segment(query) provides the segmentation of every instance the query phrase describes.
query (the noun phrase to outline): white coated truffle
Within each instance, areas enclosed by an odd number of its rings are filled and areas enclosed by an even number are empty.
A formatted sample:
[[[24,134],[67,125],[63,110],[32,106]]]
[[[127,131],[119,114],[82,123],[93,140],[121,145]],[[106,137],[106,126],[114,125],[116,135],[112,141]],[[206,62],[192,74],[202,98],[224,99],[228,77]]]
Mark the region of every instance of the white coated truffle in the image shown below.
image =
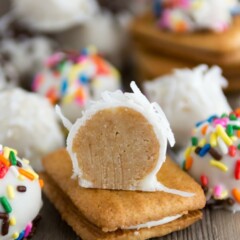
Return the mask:
[[[64,142],[63,134],[62,134],[53,108],[48,100],[35,94],[24,91],[20,89],[11,89],[0,92],[0,106],[1,110],[0,119],[0,142],[5,145],[17,149],[20,155],[25,157],[32,161],[33,168],[39,171],[42,170],[41,160],[43,156],[52,151],[63,146]]]
[[[240,162],[240,116],[240,108],[229,114],[224,113],[217,115],[210,116],[205,120],[198,122],[192,132],[192,136],[191,141],[185,151],[183,159],[182,165],[187,172],[201,184],[205,192],[209,204],[217,205],[217,207],[225,208],[233,212],[240,211]]]
[[[29,30],[20,24],[19,23],[14,15],[12,14],[7,14],[0,19],[0,58],[4,65],[4,70],[8,74],[12,82],[12,78],[15,82],[22,80],[27,81],[27,78],[31,77],[38,71],[42,68],[45,60],[48,57],[53,53],[55,48],[56,48],[57,44],[54,40],[37,32]],[[13,67],[14,71],[10,69]]]
[[[113,91],[120,88],[121,83],[119,74],[116,68],[98,54],[95,47],[87,47],[80,52],[57,52],[47,59],[45,67],[36,75],[31,88],[36,92],[47,97],[53,104],[58,103],[62,108],[64,113],[72,122],[82,115],[82,110],[86,109],[92,100],[96,100],[100,98],[102,92],[106,90]]]
[[[219,67],[215,66],[209,69],[206,65],[201,65],[193,69],[183,69],[175,70],[172,74],[160,77],[150,82],[146,82],[144,85],[144,89],[146,94],[151,101],[155,101],[160,104],[169,120],[175,136],[177,146],[186,146],[189,138],[191,135],[191,130],[197,121],[204,119],[213,114],[220,114],[223,112],[229,113],[231,109],[223,93],[222,88],[227,86],[227,81],[221,74],[221,70]]]
[[[170,189],[159,182],[156,176],[166,158],[167,141],[172,147],[175,142],[174,137],[168,122],[160,106],[155,103],[150,103],[144,95],[143,95],[134,82],[130,85],[134,93],[124,93],[119,90],[112,92],[105,91],[99,101],[93,102],[89,108],[84,112],[82,118],[79,118],[72,126],[71,122],[62,115],[59,108],[56,109],[61,117],[64,125],[70,131],[67,140],[67,150],[72,159],[74,176],[77,176],[79,180],[79,186],[87,188],[97,188],[116,189],[129,190],[152,191],[163,191],[187,197],[193,196],[192,194],[174,189]],[[96,172],[95,178],[99,173],[101,179],[100,183],[96,181],[96,178],[92,179],[84,175],[86,168],[83,167],[83,160],[79,159],[78,151],[80,150],[80,147],[76,147],[75,143],[78,142],[79,138],[83,139],[79,131],[86,126],[89,121],[94,121],[95,117],[99,112],[104,118],[104,110],[110,110],[115,114],[121,106],[126,109],[124,114],[128,114],[128,111],[135,111],[143,117],[151,127],[157,140],[160,144],[158,148],[158,153],[155,157],[157,158],[150,172],[146,173],[145,170],[147,167],[149,161],[144,162],[145,165],[141,165],[141,175],[136,175],[135,169],[140,167],[135,166],[132,168],[124,169],[124,166],[131,166],[130,162],[134,161],[134,156],[136,156],[136,149],[132,149],[132,158],[124,157],[117,160],[112,157],[110,161],[111,162],[110,167],[103,167],[107,174],[105,175],[100,173],[102,169],[99,168]],[[123,184],[124,180],[113,187],[113,183],[109,184],[112,180],[112,175],[107,173],[113,163],[117,172],[126,171],[124,176],[126,177],[128,172],[132,174],[132,179]],[[112,131],[112,129],[118,129],[116,121],[114,125],[114,123],[108,119],[102,128],[106,131]],[[94,158],[99,154],[90,149],[91,154],[87,153],[88,158],[93,165],[95,160],[101,161],[98,157]],[[103,136],[104,134],[100,133],[102,141],[97,143],[102,149],[101,154],[102,156],[104,153],[103,145],[108,141]],[[122,144],[118,148],[117,153],[123,154],[124,151],[128,152],[130,150]],[[94,133],[94,137],[97,139],[99,135],[99,132],[91,132],[90,128],[88,131],[91,136]],[[90,141],[91,149],[96,148],[94,142]],[[129,131],[129,135],[124,138],[131,138],[134,134]],[[105,165],[108,161],[105,157],[101,167]],[[113,144],[110,143],[110,148],[113,148]],[[109,122],[110,122],[111,127],[107,127]],[[142,175],[142,178],[135,177]],[[118,134],[122,134],[121,129]],[[118,182],[115,178],[114,183]],[[87,152],[89,149],[83,150]],[[153,154],[151,158],[155,158]],[[122,161],[122,164],[118,163]]]
[[[0,239],[3,240],[22,239],[23,235],[27,238],[31,236],[33,230],[36,226],[33,221],[36,220],[42,205],[41,189],[42,185],[38,175],[34,172],[31,166],[27,161],[18,157],[16,150],[1,146],[0,144],[0,153],[1,159],[5,158],[5,161],[9,163],[9,167],[2,162],[4,161],[0,161],[0,191],[1,201],[5,200],[9,205],[8,209],[2,204],[0,204],[0,209],[1,215],[8,219],[13,222],[15,219],[15,224],[6,224],[6,220],[2,216],[0,219],[0,226],[2,226],[0,233]],[[31,175],[27,177],[26,173]],[[14,158],[18,163],[14,162]]]
[[[32,29],[46,32],[61,31],[77,24],[80,24],[93,17],[98,8],[98,3],[94,0],[56,0],[48,0],[47,3],[45,1],[37,0],[33,1],[29,0],[22,0],[20,1],[16,0],[12,0],[14,13],[18,16],[21,22],[25,24]]]

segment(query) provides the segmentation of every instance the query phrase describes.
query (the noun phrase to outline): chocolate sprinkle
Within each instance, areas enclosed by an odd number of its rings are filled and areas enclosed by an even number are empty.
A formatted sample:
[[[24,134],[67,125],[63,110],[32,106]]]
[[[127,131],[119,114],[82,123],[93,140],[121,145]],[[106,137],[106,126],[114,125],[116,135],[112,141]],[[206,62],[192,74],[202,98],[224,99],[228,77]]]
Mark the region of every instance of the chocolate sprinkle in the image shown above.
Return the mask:
[[[22,167],[22,163],[19,161],[17,161],[17,166],[21,168]]]
[[[4,220],[3,219],[1,232],[2,236],[3,236],[7,235],[9,231],[9,221],[8,220]]]
[[[213,158],[217,160],[221,160],[222,159],[222,155],[221,154],[216,151],[218,150],[215,150],[215,149],[211,147],[209,151],[209,153]]]
[[[26,192],[27,188],[24,186],[19,186],[21,185],[17,186],[17,191],[20,192]]]
[[[7,220],[9,219],[9,215],[6,213],[4,213],[0,212],[0,219]]]

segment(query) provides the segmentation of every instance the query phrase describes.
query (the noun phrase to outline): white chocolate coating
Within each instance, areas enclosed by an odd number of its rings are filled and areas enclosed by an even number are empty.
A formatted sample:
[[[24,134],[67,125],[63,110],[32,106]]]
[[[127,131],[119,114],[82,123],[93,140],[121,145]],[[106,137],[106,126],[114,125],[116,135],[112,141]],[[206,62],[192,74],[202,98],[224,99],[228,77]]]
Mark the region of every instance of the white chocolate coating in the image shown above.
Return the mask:
[[[72,1],[64,0],[48,0],[47,5],[45,1],[37,0],[33,1],[29,0],[23,0],[19,1],[17,0],[13,0],[13,10],[20,20],[29,27],[36,30],[48,32],[61,31],[77,24],[80,24],[87,21],[89,19],[94,16],[98,8],[98,3],[94,0],[70,0]]]
[[[41,191],[38,178],[32,181],[24,177],[24,180],[19,180],[18,167],[14,166],[11,166],[4,178],[0,180],[0,197],[5,196],[8,200],[12,208],[12,212],[9,214],[9,218],[14,217],[16,221],[16,224],[12,226],[11,224],[9,227],[9,231],[7,235],[3,236],[0,235],[0,240],[11,240],[13,239],[12,235],[16,232],[20,234],[26,227],[38,214],[42,206]],[[6,190],[9,185],[13,186],[14,192],[14,198],[10,199],[7,195],[7,190]],[[16,187],[20,185],[26,187],[26,192],[17,192]],[[30,165],[23,163],[18,157],[18,159],[23,165],[23,169],[27,170],[31,169]],[[5,212],[1,204],[0,205],[0,212]],[[2,227],[2,221],[0,218],[0,224]]]
[[[33,168],[39,171],[42,167],[41,160],[44,155],[63,146],[64,142],[63,135],[58,124],[56,115],[52,106],[46,99],[35,94],[26,92],[20,89],[11,89],[13,90],[2,91],[0,94],[0,106],[1,110],[0,119],[0,142],[18,150],[20,156],[24,156],[32,161]]]
[[[240,211],[240,199],[237,199],[233,193],[233,189],[240,190],[240,180],[236,178],[236,173],[238,162],[240,158],[240,150],[237,148],[240,143],[240,139],[237,134],[237,130],[234,130],[232,135],[233,137],[228,137],[228,144],[217,130],[221,124],[224,132],[228,133],[225,126],[231,125],[240,127],[240,117],[236,120],[231,120],[227,117],[222,121],[220,117],[212,122],[207,121],[203,121],[200,125],[193,130],[192,136],[198,139],[198,146],[202,147],[206,145],[206,144],[210,144],[211,148],[215,149],[221,156],[219,160],[210,153],[210,151],[206,153],[203,157],[195,152],[196,147],[189,145],[185,152],[185,162],[192,158],[192,164],[190,164],[187,170],[198,182],[202,183],[201,177],[204,176],[207,178],[207,184],[208,192],[206,193],[207,199],[212,198],[216,200],[222,200],[230,198],[234,200],[234,205],[225,204],[223,207],[234,212]],[[230,148],[234,147],[236,152],[231,155],[231,150]],[[207,130],[205,134],[203,134],[203,128],[207,125]],[[213,134],[216,134],[215,142],[215,144],[213,140]],[[217,163],[222,165],[220,167],[213,165]]]
[[[73,164],[73,168],[74,176],[78,177],[80,186],[89,188],[94,187],[91,182],[86,181],[82,176],[82,172],[78,164],[76,155],[73,151],[72,147],[74,138],[79,129],[96,113],[101,110],[116,107],[126,107],[131,108],[140,113],[145,117],[152,126],[158,140],[161,144],[159,151],[159,158],[155,167],[149,175],[145,176],[145,178],[140,180],[139,181],[136,187],[130,186],[128,190],[155,191],[163,191],[184,196],[192,196],[192,194],[168,188],[164,186],[158,181],[156,176],[166,158],[167,141],[169,141],[170,145],[173,146],[175,142],[174,137],[168,122],[166,118],[159,105],[155,103],[150,103],[144,95],[139,90],[134,82],[132,82],[131,87],[134,93],[123,93],[119,90],[114,92],[104,92],[102,95],[102,99],[91,104],[91,105],[83,114],[82,118],[79,118],[71,127],[71,123],[61,115],[59,116],[63,118],[63,123],[69,130],[69,134],[67,140],[67,149],[71,157]]]
[[[141,224],[134,226],[133,226],[122,228],[120,229],[129,230],[138,230],[144,228],[149,228],[159,226],[173,221],[181,217],[183,215],[179,214],[178,215],[167,217],[164,218],[156,221],[152,221]]]
[[[177,145],[182,147],[187,145],[189,137],[191,136],[191,130],[197,121],[204,119],[213,114],[220,114],[223,112],[229,113],[231,109],[223,93],[222,88],[227,86],[227,81],[221,74],[221,69],[215,66],[209,69],[206,65],[201,65],[193,69],[182,69],[174,70],[173,74],[160,77],[150,82],[144,83],[144,90],[146,94],[151,101],[155,101],[160,104],[168,119],[175,135]]]

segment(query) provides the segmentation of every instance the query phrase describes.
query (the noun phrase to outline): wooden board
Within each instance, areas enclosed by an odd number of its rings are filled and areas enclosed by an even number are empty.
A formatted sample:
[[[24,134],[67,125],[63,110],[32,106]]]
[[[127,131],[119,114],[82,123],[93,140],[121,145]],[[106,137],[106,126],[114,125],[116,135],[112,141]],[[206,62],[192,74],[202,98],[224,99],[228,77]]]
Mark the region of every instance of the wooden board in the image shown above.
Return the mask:
[[[208,210],[204,210],[204,216],[203,220],[198,222],[190,227],[182,231],[176,232],[161,238],[155,238],[154,240],[240,240],[240,229],[239,225],[240,221],[240,213],[233,214],[227,211],[221,210]],[[52,204],[48,200],[45,196],[43,196],[44,204],[41,213],[42,219],[38,227],[36,234],[33,238],[33,240],[81,240],[75,234],[72,230],[61,218],[59,214]]]

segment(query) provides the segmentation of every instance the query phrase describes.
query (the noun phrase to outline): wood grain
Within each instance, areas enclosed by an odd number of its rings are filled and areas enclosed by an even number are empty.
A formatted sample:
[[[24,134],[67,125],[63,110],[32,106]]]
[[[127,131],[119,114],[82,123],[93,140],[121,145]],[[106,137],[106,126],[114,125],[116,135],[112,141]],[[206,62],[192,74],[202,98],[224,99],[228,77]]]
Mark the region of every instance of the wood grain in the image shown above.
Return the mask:
[[[177,232],[173,233],[161,238],[154,238],[154,240],[240,240],[240,229],[239,225],[240,221],[240,213],[233,214],[227,211],[221,210],[213,210],[205,209],[204,212],[204,216],[203,220],[182,231]],[[37,232],[33,239],[34,240],[80,240],[68,225],[62,220],[60,215],[54,207],[48,200],[44,195],[43,197],[44,205],[41,211],[42,220],[39,225]]]

